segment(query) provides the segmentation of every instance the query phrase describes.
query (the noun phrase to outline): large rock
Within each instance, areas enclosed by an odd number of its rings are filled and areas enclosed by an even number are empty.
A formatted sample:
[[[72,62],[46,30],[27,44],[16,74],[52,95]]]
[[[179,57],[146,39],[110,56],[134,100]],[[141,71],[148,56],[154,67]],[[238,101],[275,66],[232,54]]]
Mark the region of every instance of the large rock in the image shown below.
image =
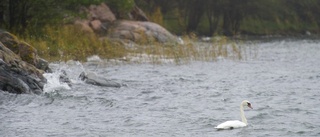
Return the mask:
[[[8,48],[16,54],[20,53],[19,52],[19,44],[20,42],[17,37],[13,35],[8,32],[0,30],[0,43],[1,41],[4,45],[8,46],[6,47]]]
[[[168,43],[169,42],[179,43],[177,37],[172,34],[164,28],[156,23],[150,22],[146,15],[139,7],[135,6],[130,13],[128,13],[130,19],[137,21],[121,20],[117,20],[115,16],[110,9],[105,3],[98,5],[92,5],[87,8],[83,8],[83,11],[88,14],[87,20],[79,20],[75,21],[75,24],[78,25],[79,29],[84,30],[87,32],[94,32],[103,36],[107,36],[113,40],[129,40],[138,43],[142,44],[152,42]]]
[[[115,16],[110,9],[105,3],[101,3],[100,5],[90,5],[88,9],[87,9],[89,13],[89,20],[100,20],[102,22],[112,22],[116,20],[116,17]]]
[[[112,38],[117,39],[121,39],[130,40],[139,43],[154,42],[154,41],[162,43],[175,42],[177,42],[177,37],[171,34],[171,33],[161,26],[157,24],[152,22],[133,21],[121,20],[123,21],[118,21],[114,26],[109,33],[109,37]]]
[[[132,20],[141,21],[149,21],[148,17],[146,15],[139,7],[135,5],[129,14],[129,18]]]
[[[116,18],[112,11],[110,9],[105,3],[101,3],[100,5],[91,5],[87,8],[83,8],[83,11],[88,14],[88,16],[86,20],[76,20],[75,23],[77,25],[83,30],[88,32],[92,32],[93,31],[97,33],[102,34],[106,33],[111,24],[116,20]]]
[[[91,72],[89,73],[82,72],[79,77],[82,80],[89,84],[100,86],[109,87],[121,87],[121,84],[117,82],[110,80],[107,79],[103,77],[99,76],[94,73]]]
[[[12,93],[16,93],[20,94],[23,93],[33,93],[38,94],[42,93],[44,84],[46,83],[46,79],[42,76],[43,71],[41,71],[32,65],[24,61],[16,54],[9,49],[0,42],[0,90],[5,91]]]
[[[89,33],[93,33],[94,32],[92,28],[90,26],[90,22],[86,20],[76,20],[74,23],[74,25],[82,31]]]
[[[47,61],[41,58],[37,55],[37,50],[28,44],[29,43],[19,41],[17,37],[5,31],[0,30],[0,91],[6,91],[12,93],[33,93],[38,94],[42,93],[44,84],[46,83],[46,79],[43,76],[44,71],[50,71]]]
[[[19,55],[22,60],[28,63],[37,67],[37,68],[47,72],[49,72],[51,71],[49,67],[48,66],[48,62],[38,56],[37,51],[34,47],[30,46],[29,44],[25,42],[19,41],[17,37],[8,32],[0,30],[0,42],[1,42],[8,48],[13,52],[18,55]]]

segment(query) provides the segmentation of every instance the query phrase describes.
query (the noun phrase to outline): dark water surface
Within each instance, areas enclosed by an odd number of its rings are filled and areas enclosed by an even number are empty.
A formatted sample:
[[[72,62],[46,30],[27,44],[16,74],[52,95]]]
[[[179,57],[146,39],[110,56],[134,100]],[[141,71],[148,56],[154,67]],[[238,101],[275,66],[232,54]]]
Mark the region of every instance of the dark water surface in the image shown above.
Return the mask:
[[[222,60],[215,62],[195,62],[183,65],[164,64],[160,65],[141,64],[93,66],[85,65],[83,69],[80,64],[54,65],[60,69],[65,69],[73,79],[71,88],[66,85],[60,84],[49,77],[50,82],[43,95],[18,95],[0,92],[0,137],[42,137],[47,136],[56,137],[106,136],[110,137],[129,136],[214,136],[244,136],[248,137],[285,136],[320,136],[320,41],[302,40],[284,40],[280,41],[255,43],[256,57],[247,59],[242,61]],[[112,88],[100,87],[86,84],[75,79],[82,69],[94,72],[104,77],[124,83],[128,85],[120,88]],[[253,110],[246,109],[245,114],[248,120],[249,126],[244,128],[224,131],[215,131],[215,126],[227,120],[240,120],[239,105],[244,98],[252,102]],[[51,77],[58,77],[54,73]]]

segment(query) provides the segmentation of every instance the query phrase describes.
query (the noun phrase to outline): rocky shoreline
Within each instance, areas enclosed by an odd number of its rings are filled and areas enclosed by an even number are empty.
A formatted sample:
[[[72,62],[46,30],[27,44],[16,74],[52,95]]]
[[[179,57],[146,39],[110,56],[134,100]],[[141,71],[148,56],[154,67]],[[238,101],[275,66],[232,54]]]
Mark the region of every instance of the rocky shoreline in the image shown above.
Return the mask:
[[[51,69],[49,67],[49,63],[45,60],[39,57],[37,53],[37,50],[28,44],[22,41],[20,41],[13,35],[8,32],[4,31],[0,31],[0,91],[19,94],[39,94],[43,93],[43,89],[45,84],[47,83],[47,79],[42,75],[45,73],[51,73]],[[118,88],[122,86],[122,84],[114,81],[103,78],[98,76],[93,73],[88,73],[84,72],[78,77],[83,81],[88,84],[107,87],[116,87]],[[60,83],[67,83],[71,87],[71,81],[66,73],[62,73],[60,76]]]
[[[46,81],[42,74],[45,72],[49,72],[50,70],[48,66],[48,62],[40,58],[37,54],[37,50],[28,44],[24,42],[20,41],[13,35],[8,32],[4,31],[0,31],[0,86],[0,90],[5,91],[12,93],[19,93],[17,94],[26,93],[30,93],[39,94],[43,92],[43,88]]]
[[[108,6],[104,3],[97,5],[92,5],[87,8],[83,7],[82,12],[84,12],[88,15],[86,19],[79,19],[74,21],[74,25],[85,32],[98,34],[102,39],[106,38],[112,40],[124,42],[131,41],[140,44],[144,44],[149,42],[170,43],[178,43],[180,42],[177,37],[158,24],[150,22],[142,10],[136,7],[129,13],[130,20],[117,19]],[[46,72],[52,72],[47,61],[39,57],[36,49],[27,43],[19,40],[16,36],[6,31],[0,29],[0,91],[20,94],[24,93],[41,94],[47,81],[43,74]],[[92,75],[85,75],[84,80],[89,84],[111,87],[121,87],[120,83],[115,82]],[[67,79],[69,78],[65,77],[63,78]]]

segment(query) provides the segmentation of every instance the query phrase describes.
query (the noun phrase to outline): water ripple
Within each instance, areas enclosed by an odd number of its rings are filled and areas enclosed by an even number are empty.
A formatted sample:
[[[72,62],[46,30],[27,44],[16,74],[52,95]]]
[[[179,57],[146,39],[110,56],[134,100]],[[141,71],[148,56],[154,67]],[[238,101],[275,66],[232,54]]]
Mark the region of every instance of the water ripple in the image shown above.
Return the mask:
[[[258,43],[259,52],[256,59],[239,61],[195,62],[184,65],[174,65],[126,64],[95,68],[84,65],[81,70],[88,69],[99,72],[103,77],[120,80],[128,85],[120,88],[109,88],[89,85],[81,82],[75,83],[71,89],[63,89],[45,93],[41,95],[17,95],[4,92],[0,92],[0,132],[2,136],[244,136],[249,137],[264,136],[320,136],[319,110],[320,100],[319,88],[320,56],[319,40],[315,42],[291,41]],[[248,120],[249,125],[245,128],[223,131],[218,131],[213,128],[220,123],[227,120],[240,120],[239,103],[244,99],[250,100],[254,109],[245,109],[245,114]],[[79,69],[79,65],[63,66],[67,72]],[[76,78],[77,74],[71,76]]]

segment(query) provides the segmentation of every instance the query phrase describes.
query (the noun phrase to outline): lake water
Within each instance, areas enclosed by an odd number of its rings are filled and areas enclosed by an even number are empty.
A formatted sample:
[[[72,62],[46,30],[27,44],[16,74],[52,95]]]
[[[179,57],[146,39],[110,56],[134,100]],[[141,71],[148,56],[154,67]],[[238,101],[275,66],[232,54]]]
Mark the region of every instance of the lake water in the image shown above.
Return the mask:
[[[285,136],[289,137],[298,136],[320,136],[320,45],[318,40],[277,40],[268,42],[258,41],[243,43],[252,47],[254,55],[244,60],[235,60],[221,59],[215,62],[194,62],[182,65],[168,64],[155,65],[144,63],[139,64],[101,65],[93,65],[89,63],[81,64],[77,62],[67,64],[59,63],[51,63],[56,72],[52,74],[45,74],[49,81],[45,89],[45,93],[41,95],[18,95],[0,92],[0,137],[42,137],[46,136],[55,137],[80,137],[84,136],[105,137],[124,137],[135,136],[139,137],[160,136],[176,137],[197,136],[243,136],[248,137]],[[86,84],[76,79],[82,70],[94,72],[101,76],[126,84],[121,88],[102,87]],[[227,120],[240,120],[239,104],[244,99],[250,100],[254,109],[245,109],[245,114],[248,120],[249,126],[239,129],[219,131],[215,130],[215,126]],[[65,84],[60,84],[57,80],[58,74],[61,69],[65,70],[72,79],[72,88]]]

